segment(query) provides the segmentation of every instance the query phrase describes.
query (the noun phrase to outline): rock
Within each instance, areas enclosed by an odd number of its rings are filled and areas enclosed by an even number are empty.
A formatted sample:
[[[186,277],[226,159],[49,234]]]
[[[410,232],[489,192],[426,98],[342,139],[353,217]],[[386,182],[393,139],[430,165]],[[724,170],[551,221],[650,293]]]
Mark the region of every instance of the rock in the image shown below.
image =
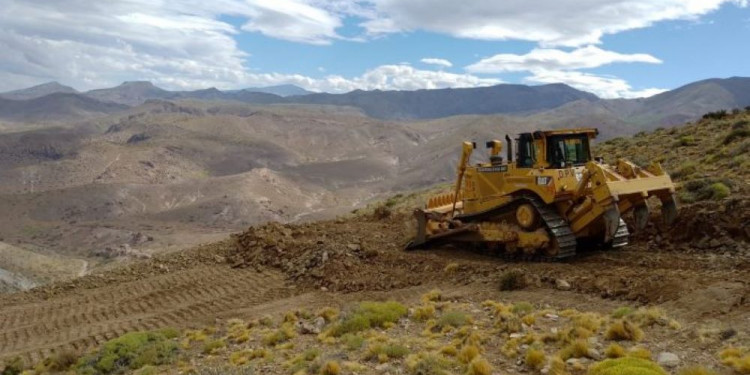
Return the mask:
[[[574,365],[578,363],[580,361],[576,358],[569,358],[566,362],[567,365]]]
[[[318,334],[322,331],[322,326],[319,327],[314,323],[298,321],[296,324],[297,325],[297,329],[300,334]]]
[[[348,245],[347,243],[347,248],[353,251],[359,251],[361,247],[359,244],[349,243]]]
[[[680,363],[680,359],[676,354],[669,352],[660,352],[657,358],[657,363],[662,366],[668,368],[673,368],[677,367]]]
[[[593,348],[589,348],[588,351],[587,356],[592,359],[597,360],[601,359],[601,355],[598,350],[597,350]]]
[[[567,290],[571,289],[571,286],[566,280],[562,279],[556,279],[555,284],[556,288],[560,290]]]
[[[721,242],[717,239],[715,238],[710,240],[708,246],[711,248],[717,248],[721,246]]]
[[[325,319],[322,317],[318,317],[313,321],[313,325],[317,328],[318,331],[322,331],[325,325]]]
[[[540,373],[543,375],[547,375],[550,371],[550,367],[548,366],[543,367],[540,371]]]
[[[553,321],[557,321],[559,318],[559,316],[555,314],[551,314],[549,313],[544,315],[544,317],[548,319]]]

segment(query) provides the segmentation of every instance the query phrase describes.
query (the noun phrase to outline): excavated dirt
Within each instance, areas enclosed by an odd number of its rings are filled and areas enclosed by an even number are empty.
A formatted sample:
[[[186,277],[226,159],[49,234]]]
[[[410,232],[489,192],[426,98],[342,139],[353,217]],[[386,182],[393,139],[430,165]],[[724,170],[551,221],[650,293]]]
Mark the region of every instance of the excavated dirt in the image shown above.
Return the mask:
[[[294,225],[273,223],[253,227],[224,241],[202,246],[177,254],[159,256],[110,271],[92,274],[69,282],[47,285],[27,292],[0,296],[0,359],[20,354],[29,362],[44,358],[54,351],[64,349],[84,350],[126,332],[170,326],[185,327],[242,312],[265,311],[278,305],[289,309],[297,297],[324,292],[330,301],[350,295],[362,296],[371,293],[402,296],[417,288],[476,286],[477,290],[497,290],[503,273],[510,270],[519,270],[524,276],[530,290],[545,296],[545,303],[566,305],[569,292],[559,294],[555,289],[559,279],[570,283],[570,291],[596,304],[606,299],[615,303],[661,305],[677,317],[691,321],[718,320],[747,336],[750,293],[750,253],[748,242],[748,200],[690,205],[682,208],[675,229],[664,229],[651,225],[624,249],[613,251],[584,250],[579,257],[559,263],[515,262],[459,247],[446,247],[434,250],[405,252],[401,248],[411,234],[410,216],[398,214],[384,218],[360,217]]]

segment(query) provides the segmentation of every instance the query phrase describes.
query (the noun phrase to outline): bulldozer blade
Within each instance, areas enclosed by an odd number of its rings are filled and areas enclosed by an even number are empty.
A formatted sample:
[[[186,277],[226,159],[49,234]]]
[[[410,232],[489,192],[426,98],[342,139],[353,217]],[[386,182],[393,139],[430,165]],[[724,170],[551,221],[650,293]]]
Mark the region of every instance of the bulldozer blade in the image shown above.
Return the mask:
[[[648,221],[649,215],[649,209],[646,204],[642,204],[635,207],[634,212],[634,216],[635,220],[636,230],[639,231],[643,230],[646,226]]]
[[[416,249],[420,247],[426,242],[426,227],[427,219],[425,211],[420,209],[416,209],[413,213],[417,221],[417,231],[415,236],[413,240],[408,243],[405,248],[407,250],[411,250]]]
[[[661,210],[663,219],[666,225],[672,225],[677,217],[677,207],[675,198],[672,194],[668,198],[662,201],[662,206]]]
[[[605,227],[605,231],[604,242],[608,243],[612,241],[618,229],[620,222],[620,214],[619,210],[617,206],[613,206],[604,213],[603,216]]]

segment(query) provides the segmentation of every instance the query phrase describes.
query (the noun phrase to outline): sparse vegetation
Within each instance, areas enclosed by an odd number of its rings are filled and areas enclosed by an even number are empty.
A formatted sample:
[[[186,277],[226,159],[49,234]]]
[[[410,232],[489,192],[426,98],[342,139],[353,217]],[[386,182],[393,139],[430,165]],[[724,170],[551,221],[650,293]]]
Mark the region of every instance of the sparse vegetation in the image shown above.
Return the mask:
[[[152,332],[131,332],[105,343],[101,349],[94,353],[81,358],[76,365],[77,371],[82,374],[114,374],[121,373],[127,370],[135,370],[147,365],[159,365],[171,363],[178,350],[176,343],[158,331]]]
[[[704,366],[691,366],[680,369],[677,373],[677,375],[717,375],[716,372]]]
[[[389,302],[362,302],[354,311],[333,327],[330,332],[333,336],[338,337],[348,333],[354,333],[375,327],[383,328],[388,324],[394,323],[407,314],[407,308],[400,303],[393,301]]]
[[[443,313],[440,317],[437,322],[437,327],[442,328],[451,327],[455,328],[460,327],[469,323],[470,319],[468,315],[462,311],[454,310],[450,310]]]

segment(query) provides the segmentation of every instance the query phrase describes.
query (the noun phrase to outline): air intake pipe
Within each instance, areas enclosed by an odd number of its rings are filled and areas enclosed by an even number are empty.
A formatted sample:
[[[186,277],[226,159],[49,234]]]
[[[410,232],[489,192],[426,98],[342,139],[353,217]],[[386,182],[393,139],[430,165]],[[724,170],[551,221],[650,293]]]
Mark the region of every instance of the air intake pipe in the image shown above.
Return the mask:
[[[506,134],[505,138],[507,142],[507,159],[508,163],[512,162],[513,158],[512,157],[513,153],[512,152],[513,146],[511,140],[511,138],[507,135]]]

